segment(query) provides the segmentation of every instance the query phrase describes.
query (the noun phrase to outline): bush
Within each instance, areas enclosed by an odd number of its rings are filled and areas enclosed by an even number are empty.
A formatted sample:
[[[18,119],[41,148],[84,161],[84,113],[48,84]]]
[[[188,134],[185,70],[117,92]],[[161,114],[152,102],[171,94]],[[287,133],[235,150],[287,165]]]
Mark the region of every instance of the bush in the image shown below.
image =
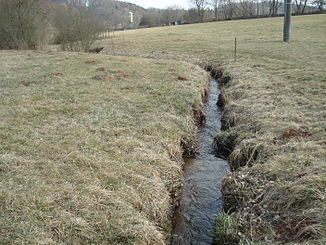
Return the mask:
[[[58,10],[54,18],[54,27],[56,28],[57,34],[55,40],[55,44],[60,44],[62,50],[75,51],[79,52],[80,51],[88,52],[91,48],[92,45],[97,38],[97,35],[104,29],[101,23],[97,17],[90,11],[85,7],[78,7],[66,6],[59,10]]]
[[[43,43],[46,37],[45,27],[47,24],[44,11],[41,0],[0,0],[0,49],[36,49],[39,45]]]

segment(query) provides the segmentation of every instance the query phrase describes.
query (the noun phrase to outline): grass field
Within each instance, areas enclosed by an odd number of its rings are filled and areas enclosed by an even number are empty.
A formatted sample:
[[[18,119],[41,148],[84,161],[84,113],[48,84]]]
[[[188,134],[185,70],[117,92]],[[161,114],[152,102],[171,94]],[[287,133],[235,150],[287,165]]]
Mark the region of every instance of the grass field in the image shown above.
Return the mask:
[[[290,43],[282,43],[283,18],[274,18],[220,22],[117,32],[114,37],[103,42],[108,53],[143,57],[176,59],[204,66],[209,65],[218,70],[222,70],[233,79],[222,88],[223,92],[225,117],[224,119],[226,132],[222,132],[221,136],[226,142],[234,136],[236,145],[229,157],[230,164],[237,169],[225,179],[224,191],[226,199],[226,208],[234,209],[239,225],[240,237],[243,243],[248,239],[265,244],[287,243],[312,244],[326,244],[326,207],[325,203],[326,187],[326,21],[326,15],[292,17],[292,39]],[[238,41],[238,62],[233,61],[235,36]]]
[[[202,94],[208,82],[207,73],[193,65],[162,60],[156,63],[151,60],[123,57],[101,56],[88,54],[26,51],[0,51],[0,102],[1,106],[0,115],[0,244],[163,244],[169,231],[171,204],[170,195],[180,184],[180,176],[182,164],[181,140],[194,141],[195,125],[193,118],[193,110],[200,110],[202,105]]]
[[[201,111],[203,94],[207,86],[208,74],[197,66],[210,66],[233,78],[222,89],[224,101],[224,122],[226,131],[217,137],[227,140],[235,136],[235,147],[229,157],[230,164],[237,169],[225,178],[226,205],[235,211],[230,218],[224,214],[217,221],[232,223],[232,237],[244,244],[326,244],[325,214],[326,176],[325,164],[326,160],[326,15],[293,17],[292,40],[289,44],[281,42],[282,18],[232,21],[116,32],[113,38],[99,41],[99,45],[104,45],[107,54],[96,55],[76,53],[24,51],[0,51],[0,244],[165,244],[170,231],[171,196],[179,187],[183,160],[180,142],[185,141],[193,145],[196,129],[193,113]],[[238,39],[238,61],[233,62],[233,43],[235,35]]]

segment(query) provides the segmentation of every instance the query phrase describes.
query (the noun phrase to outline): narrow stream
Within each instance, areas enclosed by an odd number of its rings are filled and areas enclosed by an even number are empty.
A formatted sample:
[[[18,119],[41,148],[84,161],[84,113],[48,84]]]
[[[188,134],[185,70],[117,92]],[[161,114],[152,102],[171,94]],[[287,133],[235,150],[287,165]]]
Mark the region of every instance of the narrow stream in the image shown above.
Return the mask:
[[[211,77],[209,96],[205,106],[206,122],[204,126],[198,129],[197,141],[198,148],[195,159],[188,160],[184,169],[184,185],[181,191],[181,195],[180,204],[175,219],[175,226],[172,239],[172,245],[210,245],[213,241],[213,229],[216,216],[222,206],[221,182],[229,168],[228,163],[224,160],[214,156],[213,138],[220,130],[222,113],[216,104],[219,96],[219,90],[217,81]]]

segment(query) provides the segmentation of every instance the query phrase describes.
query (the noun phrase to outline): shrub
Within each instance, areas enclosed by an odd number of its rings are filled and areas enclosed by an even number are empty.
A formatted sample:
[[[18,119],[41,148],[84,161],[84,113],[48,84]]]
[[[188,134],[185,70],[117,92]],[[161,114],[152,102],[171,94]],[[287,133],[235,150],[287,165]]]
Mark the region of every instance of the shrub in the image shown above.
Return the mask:
[[[66,7],[57,12],[54,18],[54,25],[56,29],[57,33],[55,40],[55,44],[60,44],[62,50],[75,51],[79,52],[80,51],[88,52],[97,37],[98,33],[99,33],[103,30],[102,25],[98,18],[89,10],[85,7],[78,7],[66,6]]]
[[[43,7],[42,0],[0,0],[0,49],[36,49],[39,45],[43,43],[46,37],[45,27],[47,24]]]

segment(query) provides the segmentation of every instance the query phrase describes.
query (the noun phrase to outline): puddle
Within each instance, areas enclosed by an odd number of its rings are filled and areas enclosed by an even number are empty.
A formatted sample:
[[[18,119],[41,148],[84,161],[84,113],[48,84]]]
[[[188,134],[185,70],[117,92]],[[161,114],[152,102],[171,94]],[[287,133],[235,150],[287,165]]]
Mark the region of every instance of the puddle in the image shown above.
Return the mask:
[[[205,106],[206,120],[205,125],[198,130],[197,141],[198,149],[196,153],[196,157],[187,161],[184,168],[184,184],[181,190],[180,204],[175,216],[175,225],[171,245],[210,245],[213,241],[213,232],[214,222],[217,214],[222,207],[222,195],[221,190],[222,186],[221,182],[229,168],[228,164],[225,160],[215,157],[214,152],[213,140],[215,135],[220,131],[222,113],[216,104],[220,93],[217,81],[211,77],[209,94],[207,102]]]

